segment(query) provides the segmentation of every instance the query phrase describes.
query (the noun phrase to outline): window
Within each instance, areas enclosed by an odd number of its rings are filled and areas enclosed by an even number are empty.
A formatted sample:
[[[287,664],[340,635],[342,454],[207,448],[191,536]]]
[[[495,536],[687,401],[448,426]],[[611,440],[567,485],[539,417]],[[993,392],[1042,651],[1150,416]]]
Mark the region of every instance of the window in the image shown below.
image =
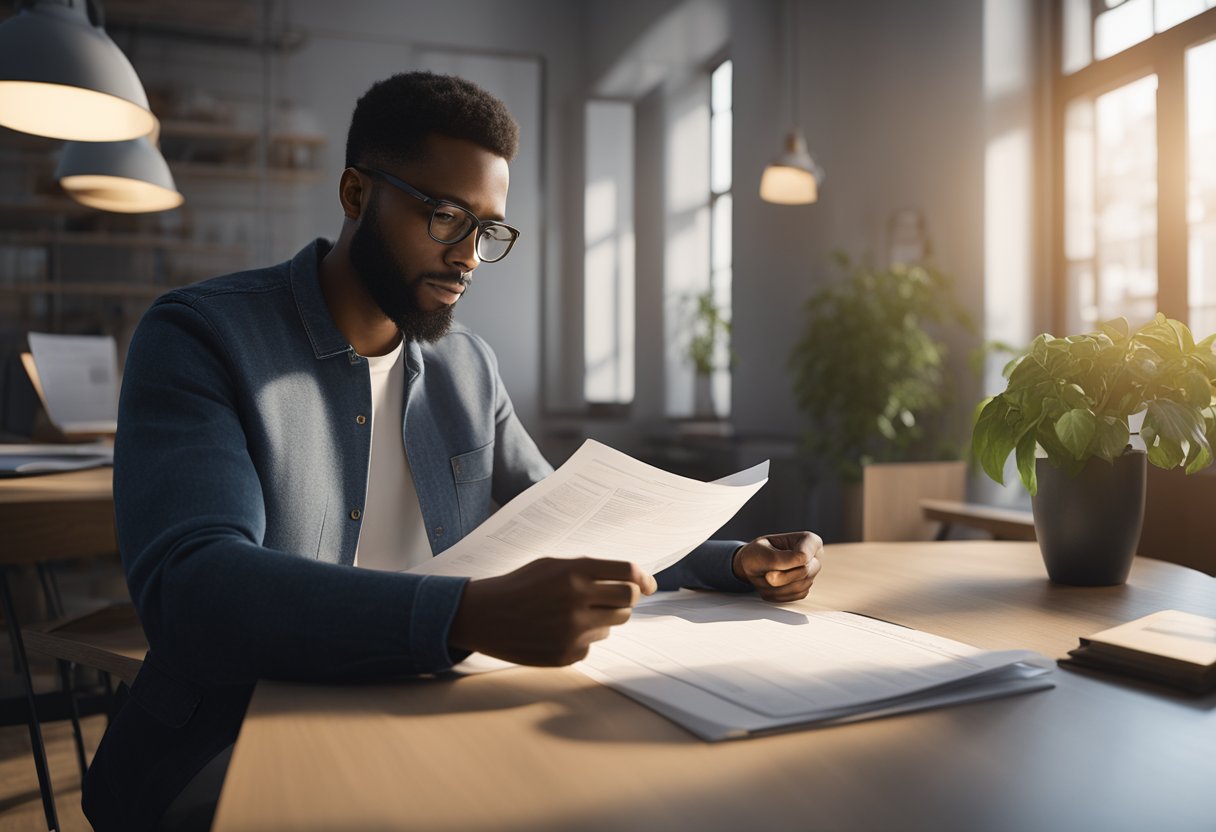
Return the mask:
[[[732,98],[733,64],[728,60],[718,65],[711,74],[710,164],[710,293],[719,311],[727,321],[731,318],[732,266],[732,151],[733,105]],[[716,370],[712,379],[712,395],[715,413],[720,416],[729,415],[731,385],[729,340],[717,339],[713,361]]]
[[[1063,173],[1056,193],[1063,220],[1059,229],[1060,275],[1054,329],[1072,332],[1092,329],[1100,321],[1121,315],[1137,326],[1159,311],[1188,323],[1199,337],[1216,331],[1216,160],[1211,150],[1216,143],[1216,0],[1100,0],[1066,0],[1059,6],[1062,50],[1056,93],[1061,115],[1057,138]]]
[[[593,100],[586,105],[585,153],[587,181],[584,197],[584,399],[591,404],[628,404],[634,399],[635,285],[633,162],[634,119],[632,103]]]

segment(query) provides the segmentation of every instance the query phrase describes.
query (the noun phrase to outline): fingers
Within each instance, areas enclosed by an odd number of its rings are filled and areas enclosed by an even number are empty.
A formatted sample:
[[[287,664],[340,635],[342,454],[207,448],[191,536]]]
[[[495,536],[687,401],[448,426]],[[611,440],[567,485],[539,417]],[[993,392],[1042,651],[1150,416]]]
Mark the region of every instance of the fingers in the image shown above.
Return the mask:
[[[765,580],[770,586],[777,587],[787,586],[791,584],[808,578],[812,580],[822,570],[822,564],[818,557],[812,557],[808,564],[785,570],[773,570],[765,573]]]
[[[620,608],[631,608],[637,603],[640,597],[640,589],[637,584],[626,581],[598,581],[593,583],[588,592],[591,607]]]
[[[637,586],[642,594],[650,595],[657,591],[657,581],[633,562],[590,558],[580,558],[575,561],[579,574],[594,581],[620,581],[632,583]]]

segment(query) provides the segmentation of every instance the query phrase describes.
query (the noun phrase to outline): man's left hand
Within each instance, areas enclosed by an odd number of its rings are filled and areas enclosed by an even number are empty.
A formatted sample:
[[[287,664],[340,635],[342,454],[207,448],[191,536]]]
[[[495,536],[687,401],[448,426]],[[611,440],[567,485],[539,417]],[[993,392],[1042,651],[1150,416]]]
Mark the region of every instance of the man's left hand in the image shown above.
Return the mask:
[[[753,585],[763,599],[774,602],[794,601],[805,598],[821,568],[822,540],[814,533],[803,531],[759,537],[737,550],[732,560],[732,568],[736,577]]]

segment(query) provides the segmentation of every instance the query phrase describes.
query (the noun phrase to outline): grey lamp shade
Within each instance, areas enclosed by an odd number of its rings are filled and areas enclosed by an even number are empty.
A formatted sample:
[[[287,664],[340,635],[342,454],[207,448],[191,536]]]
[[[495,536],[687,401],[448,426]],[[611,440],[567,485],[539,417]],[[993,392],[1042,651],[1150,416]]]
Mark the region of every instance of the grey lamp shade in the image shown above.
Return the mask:
[[[131,139],[150,133],[158,123],[149,109],[146,93],[131,63],[100,26],[91,25],[84,0],[39,0],[0,26],[0,125],[23,132],[59,139],[85,141],[115,141]]]
[[[164,158],[147,137],[121,142],[66,142],[55,178],[76,202],[101,210],[123,213],[141,213],[168,210],[180,206],[185,200],[178,191]]]

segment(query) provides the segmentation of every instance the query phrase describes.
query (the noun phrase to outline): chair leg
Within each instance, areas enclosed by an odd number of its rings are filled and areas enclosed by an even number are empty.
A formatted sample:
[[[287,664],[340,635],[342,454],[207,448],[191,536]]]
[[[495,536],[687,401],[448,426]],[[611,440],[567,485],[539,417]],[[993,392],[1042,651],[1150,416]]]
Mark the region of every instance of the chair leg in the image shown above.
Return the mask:
[[[79,770],[83,782],[87,764],[77,702],[76,689],[73,683],[72,665],[68,661],[60,660],[58,666],[62,688],[69,701],[71,720]],[[66,614],[56,576],[47,563],[37,563],[37,569],[49,610],[53,618],[63,618]]]
[[[32,680],[8,583],[7,569],[0,566],[0,598],[18,671],[24,682],[28,705],[28,725],[34,759],[48,830],[55,830],[59,828],[52,786],[38,718]]]
[[[58,666],[62,687],[69,701],[71,720],[78,764],[82,783],[87,769],[87,763],[78,705],[76,688],[73,682],[72,673],[72,664],[64,660],[58,660]]]

